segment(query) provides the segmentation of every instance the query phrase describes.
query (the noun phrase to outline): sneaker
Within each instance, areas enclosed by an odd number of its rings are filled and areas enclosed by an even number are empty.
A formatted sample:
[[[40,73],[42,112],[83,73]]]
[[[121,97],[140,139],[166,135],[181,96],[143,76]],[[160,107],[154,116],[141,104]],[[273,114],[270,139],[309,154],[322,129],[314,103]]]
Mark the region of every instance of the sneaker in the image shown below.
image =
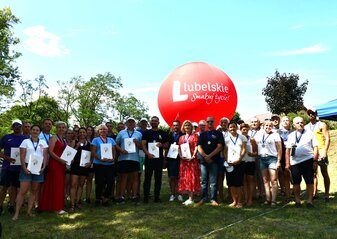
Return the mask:
[[[219,203],[214,200],[211,200],[211,205],[214,206],[219,206]]]
[[[125,199],[122,197],[117,199],[117,204],[125,204]]]
[[[61,210],[57,212],[58,215],[62,215],[67,214],[67,212],[63,210]]]
[[[306,206],[309,210],[310,209],[314,208],[314,205],[311,203],[307,203]]]
[[[194,201],[192,200],[188,200],[190,199],[186,200],[183,204],[186,206],[188,206],[194,204]]]
[[[169,199],[169,202],[173,202],[175,200],[175,196],[173,195],[171,195]]]
[[[178,195],[178,201],[183,202],[183,196],[182,195]]]
[[[301,208],[301,203],[296,202],[295,204],[295,208]]]

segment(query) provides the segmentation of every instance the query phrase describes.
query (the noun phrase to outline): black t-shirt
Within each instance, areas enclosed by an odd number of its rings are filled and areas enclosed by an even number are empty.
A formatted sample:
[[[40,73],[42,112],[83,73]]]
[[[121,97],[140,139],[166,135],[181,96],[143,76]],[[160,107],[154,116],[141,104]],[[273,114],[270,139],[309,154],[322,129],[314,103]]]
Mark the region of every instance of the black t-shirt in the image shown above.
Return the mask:
[[[210,130],[212,131],[208,131],[201,133],[198,139],[198,145],[200,145],[206,154],[210,154],[211,153],[216,149],[218,144],[224,145],[224,140],[222,132],[215,130]],[[215,155],[212,159],[215,160],[220,157],[220,151],[219,153]]]
[[[157,142],[159,142],[163,144],[169,141],[169,139],[168,134],[164,131],[160,129],[159,129],[156,131],[150,129],[146,131],[145,131],[143,135],[142,136],[142,140],[145,140],[146,142],[146,147],[148,147],[148,143]],[[160,147],[159,150],[159,154],[161,159],[163,159],[163,147]],[[145,157],[147,158],[147,154]]]

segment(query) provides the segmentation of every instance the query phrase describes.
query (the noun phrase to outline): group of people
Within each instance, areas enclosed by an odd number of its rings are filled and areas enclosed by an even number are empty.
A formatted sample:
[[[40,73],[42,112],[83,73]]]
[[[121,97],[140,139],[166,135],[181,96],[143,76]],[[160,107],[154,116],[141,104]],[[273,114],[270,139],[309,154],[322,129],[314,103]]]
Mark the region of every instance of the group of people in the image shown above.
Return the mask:
[[[65,214],[65,197],[70,196],[70,213],[81,207],[82,192],[86,182],[86,190],[85,203],[91,203],[90,197],[93,178],[95,178],[95,206],[109,206],[113,198],[118,203],[124,203],[128,196],[134,204],[139,204],[141,192],[141,176],[144,168],[143,202],[148,204],[153,195],[154,202],[161,202],[162,171],[166,167],[168,172],[170,194],[169,201],[179,200],[186,206],[200,206],[207,202],[214,206],[224,202],[224,182],[226,177],[228,189],[228,201],[231,207],[239,208],[252,205],[257,192],[260,197],[264,197],[263,205],[275,206],[279,185],[287,203],[291,198],[290,182],[292,183],[296,207],[301,207],[300,184],[303,177],[307,186],[307,208],[313,208],[313,198],[317,197],[317,168],[320,167],[324,179],[325,191],[325,201],[329,200],[330,181],[327,168],[330,138],[326,123],[317,120],[317,113],[315,109],[307,109],[311,122],[304,126],[303,117],[294,117],[292,126],[287,115],[281,118],[276,115],[262,123],[256,118],[251,119],[250,123],[229,121],[226,117],[222,117],[217,128],[214,117],[210,116],[198,123],[187,120],[181,123],[178,119],[173,121],[170,133],[159,128],[159,117],[153,116],[149,121],[143,117],[138,123],[131,116],[117,125],[118,135],[114,134],[111,122],[94,127],[76,127],[68,130],[66,122],[55,122],[56,134],[51,134],[53,123],[51,119],[45,119],[42,123],[42,127],[17,120],[12,121],[13,133],[3,136],[0,142],[0,156],[4,159],[2,167],[0,185],[0,214],[3,210],[3,203],[8,191],[9,196],[8,211],[14,213],[13,220],[17,220],[27,192],[30,191],[26,215],[34,216],[33,208],[43,211],[54,211],[60,214]],[[68,146],[75,149],[76,153],[69,166],[62,154]],[[39,173],[29,171],[29,165],[31,160],[42,161]],[[154,173],[154,194],[151,195],[151,181]],[[89,153],[90,159],[83,164],[82,159]],[[195,195],[201,195],[199,202],[195,202]],[[183,194],[187,196],[185,202]]]

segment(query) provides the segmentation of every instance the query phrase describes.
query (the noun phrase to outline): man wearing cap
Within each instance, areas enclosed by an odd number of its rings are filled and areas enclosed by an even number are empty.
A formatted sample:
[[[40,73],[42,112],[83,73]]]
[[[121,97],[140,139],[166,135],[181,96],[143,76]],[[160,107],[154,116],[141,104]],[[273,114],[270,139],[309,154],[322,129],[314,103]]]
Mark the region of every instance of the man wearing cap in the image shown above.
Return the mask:
[[[277,132],[279,128],[280,122],[280,116],[276,114],[274,114],[271,116],[271,120],[273,124],[273,128],[272,130],[273,132]]]
[[[292,178],[293,187],[295,198],[295,207],[297,208],[301,207],[300,190],[301,192],[300,185],[303,176],[306,184],[307,200],[307,208],[314,208],[312,201],[313,197],[313,187],[314,167],[317,166],[318,151],[317,147],[318,143],[313,133],[309,130],[304,129],[304,123],[303,118],[299,117],[295,117],[293,120],[293,124],[295,131],[289,134],[287,141],[286,148],[286,161],[285,168],[290,171]]]
[[[148,203],[151,183],[151,179],[154,171],[155,182],[154,197],[154,202],[161,202],[160,197],[160,193],[162,182],[162,174],[164,155],[164,149],[168,149],[168,134],[164,131],[159,128],[159,118],[156,116],[152,116],[150,123],[152,128],[148,130],[143,134],[142,139],[142,147],[145,154],[145,169],[144,192],[144,203]]]
[[[1,188],[0,191],[0,215],[3,210],[3,203],[6,196],[7,191],[9,188],[9,195],[10,201],[8,205],[8,210],[10,213],[14,213],[14,208],[17,192],[17,187],[18,189],[20,184],[19,179],[19,175],[21,167],[20,165],[12,165],[17,162],[13,157],[17,157],[14,151],[17,151],[22,142],[26,137],[21,134],[22,124],[21,120],[17,119],[12,121],[12,128],[13,132],[12,134],[8,134],[2,137],[0,141],[0,156],[4,159],[2,167],[0,183]],[[2,149],[5,151],[2,154]],[[19,161],[20,163],[20,159],[16,159]]]
[[[324,198],[325,202],[329,202],[330,179],[328,172],[328,151],[330,144],[330,135],[328,130],[328,126],[323,122],[317,120],[317,112],[315,108],[309,107],[307,110],[307,114],[309,115],[310,121],[305,127],[306,130],[313,132],[318,142],[318,150],[319,154],[318,159],[318,164],[320,167],[322,175],[324,179],[325,194]],[[314,170],[314,190],[313,192],[314,198],[317,197],[317,187],[318,183],[317,176],[317,166]]]
[[[129,117],[126,122],[127,129],[119,131],[116,140],[116,147],[120,154],[118,161],[117,171],[119,174],[119,193],[117,201],[122,204],[125,201],[124,196],[127,184],[128,178],[130,178],[131,187],[132,191],[132,201],[136,204],[140,201],[137,195],[138,189],[138,174],[140,166],[139,163],[139,148],[142,138],[142,134],[135,130],[136,124],[135,118]]]

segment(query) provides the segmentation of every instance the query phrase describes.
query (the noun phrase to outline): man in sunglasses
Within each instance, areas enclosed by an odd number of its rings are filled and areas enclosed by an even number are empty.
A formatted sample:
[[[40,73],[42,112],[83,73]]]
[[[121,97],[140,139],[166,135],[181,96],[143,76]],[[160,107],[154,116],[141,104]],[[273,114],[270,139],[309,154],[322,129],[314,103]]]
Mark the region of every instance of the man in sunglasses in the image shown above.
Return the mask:
[[[212,206],[218,206],[217,197],[217,182],[218,168],[217,161],[220,157],[220,153],[223,148],[224,144],[224,138],[221,132],[216,130],[214,126],[215,124],[215,120],[213,116],[209,116],[206,121],[208,130],[200,134],[198,141],[198,152],[200,153],[201,157],[200,161],[201,177],[202,199],[198,202],[196,206],[200,206],[207,202],[208,198],[208,181],[211,188],[211,193],[210,197]]]
[[[318,147],[319,153],[318,164],[320,167],[322,175],[324,179],[325,194],[324,198],[325,202],[329,202],[330,179],[328,172],[328,151],[330,144],[330,136],[327,125],[323,122],[319,121],[317,118],[317,112],[315,108],[309,107],[307,110],[307,114],[309,115],[310,121],[305,127],[305,130],[309,130],[314,133],[318,142]],[[314,198],[317,198],[317,187],[318,183],[317,176],[317,164],[314,170],[314,190],[313,194]]]
[[[0,141],[0,156],[4,159],[2,167],[0,185],[1,186],[0,193],[0,216],[3,210],[3,203],[8,189],[9,195],[8,212],[12,214],[14,211],[15,202],[17,193],[17,189],[20,186],[19,177],[21,167],[20,164],[17,164],[17,160],[20,161],[20,159],[16,159],[13,157],[17,157],[18,149],[22,142],[26,137],[22,133],[22,121],[18,119],[12,121],[12,127],[13,133],[3,136]],[[1,152],[3,148],[4,152]]]

